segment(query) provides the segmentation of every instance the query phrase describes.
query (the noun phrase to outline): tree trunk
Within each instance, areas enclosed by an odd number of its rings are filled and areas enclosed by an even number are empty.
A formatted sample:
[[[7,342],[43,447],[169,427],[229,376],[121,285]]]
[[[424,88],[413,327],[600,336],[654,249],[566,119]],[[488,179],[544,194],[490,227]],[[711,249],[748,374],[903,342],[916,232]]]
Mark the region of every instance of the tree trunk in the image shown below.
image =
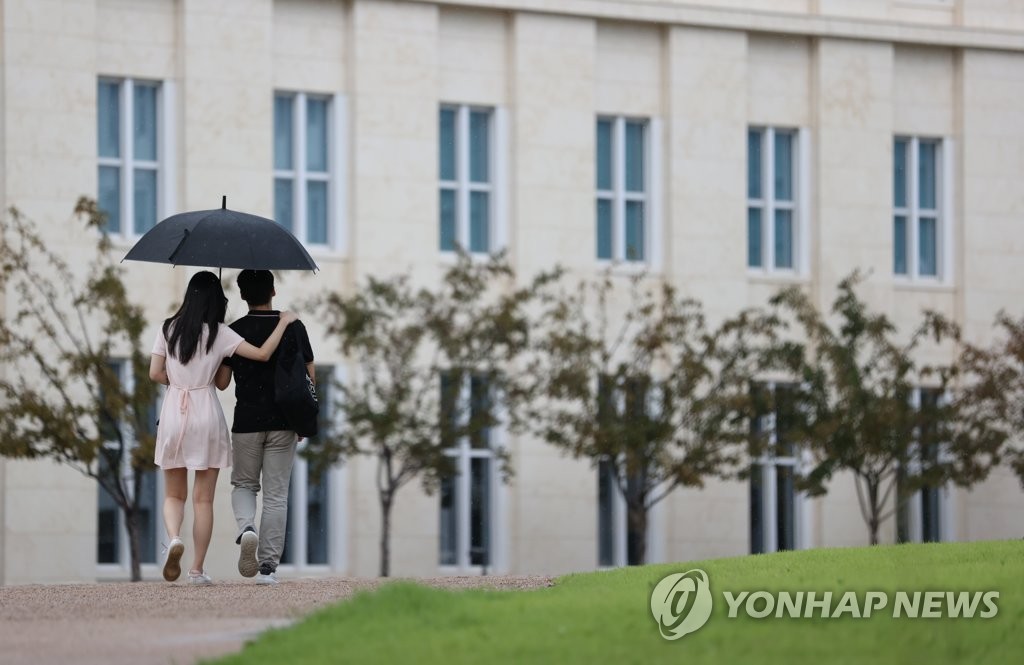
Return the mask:
[[[133,507],[123,509],[128,537],[130,559],[131,581],[136,582],[142,581],[140,557],[140,530],[138,510]]]
[[[874,483],[868,483],[868,497],[870,513],[869,521],[870,541],[870,545],[878,545],[879,517],[881,509],[879,505],[878,484]]]
[[[380,491],[381,515],[380,556],[380,577],[388,577],[390,573],[390,514],[393,498],[392,491],[389,489]]]
[[[647,509],[642,502],[636,503],[631,501],[627,503],[627,565],[644,565],[647,561],[647,532],[648,520]]]

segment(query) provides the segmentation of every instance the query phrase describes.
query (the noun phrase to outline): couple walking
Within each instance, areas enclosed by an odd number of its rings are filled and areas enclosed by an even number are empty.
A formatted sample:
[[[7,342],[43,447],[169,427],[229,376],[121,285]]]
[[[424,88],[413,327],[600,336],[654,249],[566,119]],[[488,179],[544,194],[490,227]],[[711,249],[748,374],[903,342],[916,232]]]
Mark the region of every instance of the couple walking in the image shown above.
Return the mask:
[[[192,493],[194,553],[188,583],[204,585],[213,583],[203,566],[212,535],[214,497],[219,470],[231,466],[232,506],[238,527],[239,573],[264,584],[277,584],[276,571],[284,546],[289,482],[298,437],[274,402],[275,353],[287,331],[293,336],[311,379],[315,380],[312,351],[305,329],[294,313],[273,311],[274,279],[270,271],[243,270],[237,279],[241,295],[249,307],[249,313],[229,326],[224,323],[228,301],[217,275],[204,270],[191,278],[182,305],[157,333],[150,364],[150,379],[168,386],[161,410],[156,438],[155,463],[164,470],[165,486],[163,517],[170,540],[162,573],[167,582],[179,579],[185,547],[180,535],[188,492],[188,470],[195,471]],[[214,388],[226,390],[235,374],[236,404],[231,438]],[[263,507],[259,533],[255,523],[257,501],[262,475]]]

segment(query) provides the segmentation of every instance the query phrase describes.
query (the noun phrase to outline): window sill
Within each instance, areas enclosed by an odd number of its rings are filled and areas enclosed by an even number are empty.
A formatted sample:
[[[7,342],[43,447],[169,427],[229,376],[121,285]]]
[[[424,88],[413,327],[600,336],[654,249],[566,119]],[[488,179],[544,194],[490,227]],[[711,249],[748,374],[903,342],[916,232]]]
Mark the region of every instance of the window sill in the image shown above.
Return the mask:
[[[917,279],[894,277],[894,290],[911,292],[915,291],[922,292],[945,293],[952,294],[956,292],[956,287],[943,281],[935,279]]]
[[[773,285],[804,285],[809,284],[810,280],[808,276],[792,271],[772,271],[748,268],[747,271],[748,282],[755,283]]]
[[[607,270],[614,274],[626,276],[656,276],[660,274],[660,271],[655,269],[648,261],[624,261],[616,260],[598,259],[597,264],[598,268],[603,271]]]
[[[482,264],[486,264],[495,256],[500,253],[500,250],[496,250],[492,253],[476,252],[466,252],[467,255],[473,263]],[[440,263],[447,266],[457,264],[459,257],[459,253],[447,250],[439,250]]]

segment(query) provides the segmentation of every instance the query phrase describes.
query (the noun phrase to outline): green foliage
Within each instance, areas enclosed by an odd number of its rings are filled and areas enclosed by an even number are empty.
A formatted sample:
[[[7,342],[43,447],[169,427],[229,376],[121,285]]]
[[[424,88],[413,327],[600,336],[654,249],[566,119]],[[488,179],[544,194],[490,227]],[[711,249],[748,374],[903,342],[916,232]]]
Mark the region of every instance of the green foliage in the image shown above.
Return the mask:
[[[612,571],[569,575],[558,579],[554,587],[531,591],[449,591],[396,582],[319,611],[292,627],[269,631],[237,653],[214,662],[224,665],[252,665],[402,662],[414,657],[419,665],[470,663],[556,663],[588,665],[595,663],[755,663],[786,665],[794,663],[909,663],[1016,662],[1024,649],[1024,634],[1018,629],[1024,618],[1024,547],[1020,541],[907,545],[867,548],[826,549],[617,569]],[[890,606],[866,618],[812,619],[729,617],[722,591],[832,591],[834,609],[843,591],[888,593]],[[662,576],[695,568],[708,572],[715,606],[705,627],[673,643],[662,640],[649,609],[649,594]],[[893,619],[891,610],[895,591],[999,590],[998,615],[991,619]]]
[[[338,404],[346,427],[319,438],[324,443],[307,453],[320,468],[350,455],[374,456],[378,463],[377,488],[382,510],[382,574],[387,574],[389,514],[395,492],[417,477],[428,492],[436,489],[441,478],[455,472],[452,458],[445,452],[463,438],[473,439],[500,422],[497,404],[511,426],[517,419],[519,396],[506,371],[530,341],[526,307],[538,288],[557,277],[558,271],[540,274],[525,287],[515,287],[513,270],[502,254],[481,262],[461,252],[456,263],[446,270],[438,289],[414,288],[406,275],[382,279],[372,277],[351,297],[332,292],[319,303],[329,335],[336,338],[343,353],[353,360],[353,372],[338,387]],[[486,381],[487,391],[475,404],[461,396],[464,387],[472,376]],[[494,452],[506,477],[511,471],[506,450],[495,447]]]
[[[772,305],[795,322],[802,340],[787,342],[803,352],[787,355],[783,368],[796,379],[790,391],[797,405],[790,422],[792,438],[803,442],[812,457],[812,467],[799,480],[800,487],[811,494],[824,494],[829,480],[839,471],[853,472],[861,511],[869,529],[872,544],[877,542],[879,525],[898,511],[907,498],[920,488],[951,482],[967,486],[984,478],[998,460],[997,453],[1003,438],[985,422],[970,417],[963,401],[950,396],[958,370],[954,363],[928,365],[917,360],[925,343],[953,339],[956,330],[934,314],[926,314],[907,342],[899,342],[897,328],[885,314],[872,312],[856,293],[856,286],[864,278],[856,272],[842,281],[828,318],[798,286],[784,290],[772,299]],[[921,400],[915,400],[915,391],[926,388]]]
[[[157,388],[148,377],[149,358],[140,339],[147,324],[140,307],[130,302],[107,236],[102,232],[104,219],[95,202],[83,197],[75,207],[75,217],[97,235],[97,248],[86,275],[79,275],[56,250],[49,248],[33,223],[14,208],[0,219],[0,290],[9,300],[8,316],[0,320],[0,363],[5,369],[0,380],[0,456],[27,459],[50,458],[97,480],[126,514],[130,532],[137,514],[141,472],[153,468],[154,432],[149,419]],[[111,363],[117,357],[128,361],[133,380],[126,388]],[[133,577],[138,577],[137,542],[133,535]],[[121,471],[126,459],[134,477],[128,479]]]
[[[753,379],[784,347],[774,342],[775,320],[754,311],[745,311],[712,329],[707,323],[700,302],[681,297],[673,286],[663,282],[647,288],[643,275],[625,279],[625,311],[613,311],[618,281],[608,272],[600,280],[546,292],[531,364],[526,376],[533,399],[530,419],[538,436],[575,457],[606,463],[627,505],[630,522],[635,532],[645,533],[647,511],[678,486],[701,487],[706,477],[728,477],[743,474],[751,448],[757,445],[748,426],[755,407],[749,387]],[[642,542],[637,559],[643,560]]]

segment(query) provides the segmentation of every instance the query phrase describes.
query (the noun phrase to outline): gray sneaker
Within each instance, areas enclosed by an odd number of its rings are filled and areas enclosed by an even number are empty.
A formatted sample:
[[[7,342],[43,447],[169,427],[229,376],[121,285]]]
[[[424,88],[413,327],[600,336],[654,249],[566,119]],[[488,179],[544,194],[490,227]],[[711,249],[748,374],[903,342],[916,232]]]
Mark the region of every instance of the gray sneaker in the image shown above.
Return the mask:
[[[238,571],[244,577],[254,577],[259,570],[259,563],[256,556],[259,542],[259,538],[255,531],[247,530],[240,536],[240,552],[238,562]]]
[[[272,572],[268,574],[260,573],[257,577],[256,575],[255,583],[263,585],[278,585],[279,581],[276,576],[276,572]]]

